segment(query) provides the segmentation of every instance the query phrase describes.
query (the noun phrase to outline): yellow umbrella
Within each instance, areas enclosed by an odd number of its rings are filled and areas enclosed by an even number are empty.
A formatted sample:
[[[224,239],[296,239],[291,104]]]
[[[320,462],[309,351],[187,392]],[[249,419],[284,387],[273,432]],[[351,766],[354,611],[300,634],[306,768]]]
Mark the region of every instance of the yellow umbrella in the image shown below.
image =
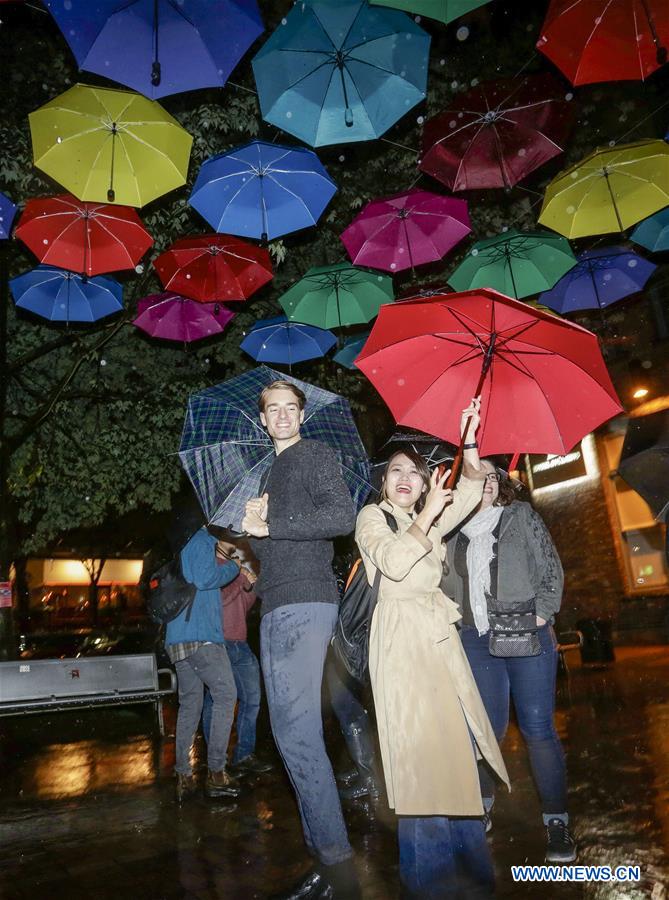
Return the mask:
[[[558,175],[548,186],[538,222],[569,238],[574,238],[623,231],[669,204],[669,146],[663,140],[644,140],[624,145],[596,150],[576,165]]]
[[[158,103],[133,92],[77,84],[29,115],[35,165],[83,201],[108,202],[140,207],[185,183],[193,138]]]

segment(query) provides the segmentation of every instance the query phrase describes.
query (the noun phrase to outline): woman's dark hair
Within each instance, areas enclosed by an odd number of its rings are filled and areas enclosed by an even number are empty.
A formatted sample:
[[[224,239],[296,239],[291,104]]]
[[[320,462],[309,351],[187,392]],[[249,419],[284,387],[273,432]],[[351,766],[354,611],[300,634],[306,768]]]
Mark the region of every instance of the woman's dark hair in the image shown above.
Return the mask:
[[[480,461],[486,462],[493,466],[499,477],[498,487],[499,486],[498,496],[495,502],[494,506],[508,506],[517,499],[516,491],[512,481],[509,477],[507,472],[499,468],[493,459],[485,458]]]
[[[397,456],[402,455],[406,456],[415,466],[422,479],[425,489],[418,499],[415,506],[415,512],[419,513],[423,508],[427,491],[429,491],[431,485],[429,468],[421,455],[408,444],[404,445],[398,444],[396,448],[388,460],[383,474],[381,490],[379,499],[384,501],[388,499],[385,493],[385,485],[387,473],[393,461]]]

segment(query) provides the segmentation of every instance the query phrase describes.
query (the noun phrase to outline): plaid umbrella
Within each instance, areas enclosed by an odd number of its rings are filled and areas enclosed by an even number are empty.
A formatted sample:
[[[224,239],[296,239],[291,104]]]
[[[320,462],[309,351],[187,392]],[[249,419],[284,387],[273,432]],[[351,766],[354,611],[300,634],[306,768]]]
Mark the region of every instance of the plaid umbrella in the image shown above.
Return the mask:
[[[368,460],[352,416],[348,401],[338,395],[261,365],[228,381],[192,395],[189,400],[179,453],[182,464],[195,490],[209,523],[240,530],[247,500],[260,494],[262,480],[275,458],[273,443],[262,426],[257,411],[257,400],[262,389],[276,379],[290,380],[306,394],[305,418],[301,430],[302,437],[321,441],[331,447],[339,458],[343,475],[357,508],[361,508],[371,488]]]

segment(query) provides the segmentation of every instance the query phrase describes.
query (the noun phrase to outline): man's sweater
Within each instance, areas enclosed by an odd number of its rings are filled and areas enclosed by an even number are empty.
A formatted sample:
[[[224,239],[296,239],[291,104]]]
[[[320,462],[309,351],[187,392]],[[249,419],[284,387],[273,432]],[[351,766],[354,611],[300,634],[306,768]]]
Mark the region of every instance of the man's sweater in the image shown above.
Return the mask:
[[[274,460],[264,490],[269,494],[268,517],[269,538],[251,539],[251,546],[260,563],[260,576],[255,588],[262,601],[261,616],[280,606],[293,603],[316,602],[338,603],[339,595],[332,567],[333,553],[332,538],[352,532],[355,524],[355,509],[334,450],[317,441],[303,439],[283,450]]]

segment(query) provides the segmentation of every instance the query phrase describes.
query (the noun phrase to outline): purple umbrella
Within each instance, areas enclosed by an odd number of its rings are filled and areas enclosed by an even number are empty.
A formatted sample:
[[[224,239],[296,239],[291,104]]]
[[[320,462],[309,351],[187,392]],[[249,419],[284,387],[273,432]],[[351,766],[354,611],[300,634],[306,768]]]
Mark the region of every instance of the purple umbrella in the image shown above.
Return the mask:
[[[541,293],[536,301],[562,314],[591,309],[602,309],[642,289],[654,271],[656,266],[634,252],[618,246],[612,246],[586,251],[579,255],[577,264],[562,277],[551,290]]]
[[[353,263],[391,272],[397,272],[441,259],[471,231],[466,201],[415,189],[368,203],[340,236]]]
[[[137,327],[153,337],[176,342],[189,343],[221,333],[229,322],[233,319],[235,314],[222,304],[216,303],[201,303],[171,292],[164,292],[148,296],[138,301],[138,315],[132,323]]]
[[[10,238],[12,223],[17,211],[16,205],[4,194],[0,192],[0,240],[7,240]]]

